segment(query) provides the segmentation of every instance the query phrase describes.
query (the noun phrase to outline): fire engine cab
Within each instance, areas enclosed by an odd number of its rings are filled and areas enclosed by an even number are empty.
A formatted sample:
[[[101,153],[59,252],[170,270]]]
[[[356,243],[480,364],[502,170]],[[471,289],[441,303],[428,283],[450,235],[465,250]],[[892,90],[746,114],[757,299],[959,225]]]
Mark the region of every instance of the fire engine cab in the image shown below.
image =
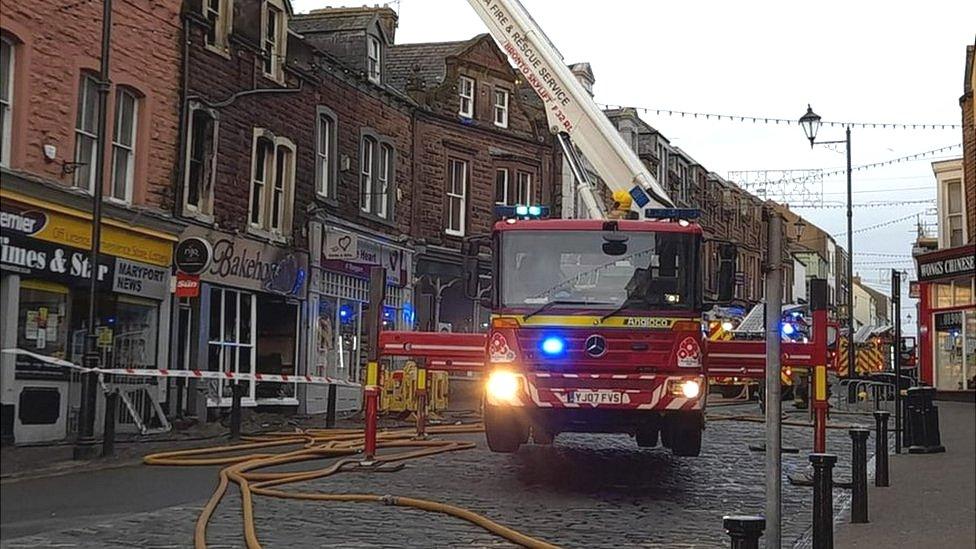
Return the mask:
[[[706,386],[703,367],[701,229],[693,220],[693,210],[651,209],[643,220],[543,219],[514,215],[497,222],[488,241],[471,240],[469,274],[477,271],[472,261],[481,245],[490,245],[493,262],[490,306],[493,313],[488,337],[484,416],[488,445],[493,451],[513,452],[530,439],[546,445],[560,432],[630,433],[641,447],[655,446],[660,442],[679,456],[696,456],[700,453]],[[477,276],[468,276],[472,291],[476,290]]]

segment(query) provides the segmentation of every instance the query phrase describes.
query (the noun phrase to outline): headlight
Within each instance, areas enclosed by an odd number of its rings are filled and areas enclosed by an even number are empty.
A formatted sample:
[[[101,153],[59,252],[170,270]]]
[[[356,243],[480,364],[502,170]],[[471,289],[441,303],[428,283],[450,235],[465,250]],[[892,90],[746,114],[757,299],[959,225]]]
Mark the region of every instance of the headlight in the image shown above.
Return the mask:
[[[698,382],[693,380],[689,380],[682,383],[681,388],[683,396],[690,399],[696,398],[700,392],[700,386]]]
[[[517,394],[519,387],[519,377],[510,372],[498,370],[491,373],[486,384],[486,390],[491,397],[498,400],[512,400]]]

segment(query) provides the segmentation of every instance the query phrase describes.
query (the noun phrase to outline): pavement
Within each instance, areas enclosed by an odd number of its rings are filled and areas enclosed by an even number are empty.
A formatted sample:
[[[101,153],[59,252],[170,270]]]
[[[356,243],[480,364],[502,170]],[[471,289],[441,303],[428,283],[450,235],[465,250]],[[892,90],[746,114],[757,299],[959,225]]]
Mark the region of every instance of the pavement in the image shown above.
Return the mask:
[[[843,523],[835,528],[835,545],[840,548],[910,547],[930,547],[944,549],[971,549],[976,546],[976,406],[971,403],[938,401],[941,437],[947,452],[938,454],[909,454],[891,455],[889,468],[890,486],[879,488],[870,483],[868,494],[869,524]]]
[[[457,436],[476,443],[478,448],[410,461],[402,472],[387,474],[346,473],[289,487],[301,491],[411,496],[460,505],[527,534],[566,547],[728,547],[729,540],[722,528],[722,515],[762,513],[764,496],[763,454],[747,448],[763,440],[763,423],[730,419],[758,413],[754,404],[712,408],[700,458],[677,458],[664,449],[639,449],[627,436],[561,435],[552,446],[526,446],[514,455],[489,453],[482,434]],[[41,547],[191,547],[194,523],[216,482],[216,468],[156,468],[132,465],[95,472],[75,472],[58,477],[7,481],[0,486],[0,547],[14,549]],[[264,547],[505,547],[510,544],[466,522],[436,514],[372,504],[326,504],[259,497],[255,504],[256,524]],[[784,547],[808,536],[812,514],[811,489],[792,486],[783,478]],[[233,489],[215,514],[208,531],[209,547],[243,547],[240,500]],[[800,448],[799,454],[783,454],[784,475],[805,469],[813,435],[808,427],[784,425],[784,445]],[[837,476],[849,476],[850,439],[843,429],[828,430],[828,446],[841,456]],[[834,493],[842,501],[843,490]]]

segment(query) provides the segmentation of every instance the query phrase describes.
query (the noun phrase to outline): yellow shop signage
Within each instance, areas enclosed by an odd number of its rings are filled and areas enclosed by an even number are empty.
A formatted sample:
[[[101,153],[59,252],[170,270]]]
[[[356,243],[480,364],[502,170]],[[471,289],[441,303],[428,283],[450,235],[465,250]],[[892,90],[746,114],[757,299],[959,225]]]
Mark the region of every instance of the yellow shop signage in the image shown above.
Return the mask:
[[[91,218],[88,213],[3,191],[0,213],[0,228],[5,233],[12,233],[56,244],[82,249],[91,248]],[[169,267],[172,261],[172,247],[177,237],[149,229],[131,226],[113,219],[103,219],[100,250],[105,254],[153,265]]]

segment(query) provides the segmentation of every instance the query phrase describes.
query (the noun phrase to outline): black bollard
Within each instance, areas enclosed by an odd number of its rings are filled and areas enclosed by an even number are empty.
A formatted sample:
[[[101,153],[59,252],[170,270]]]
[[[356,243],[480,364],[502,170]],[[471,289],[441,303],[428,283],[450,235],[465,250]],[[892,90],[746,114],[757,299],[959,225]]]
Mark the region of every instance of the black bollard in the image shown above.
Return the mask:
[[[105,409],[102,450],[101,455],[104,458],[114,456],[114,448],[116,425],[116,419],[118,411],[118,402],[120,397],[118,389],[105,393],[105,399],[106,405]]]
[[[945,452],[945,448],[941,443],[938,413],[938,409],[933,403],[936,392],[934,387],[914,387],[908,390],[909,400],[915,404],[910,405],[908,423],[910,427],[912,441],[908,448],[909,453],[936,453]]]
[[[874,414],[876,421],[876,443],[875,466],[875,487],[889,487],[888,428],[888,421],[890,413],[886,411],[875,411]]]
[[[731,549],[759,549],[759,540],[765,528],[765,519],[760,516],[745,516],[736,515],[723,517],[723,521],[724,529],[731,539]]]
[[[240,440],[241,434],[241,401],[243,393],[243,387],[237,383],[232,384],[232,402],[230,416],[230,436],[231,440]]]
[[[326,428],[334,428],[336,422],[337,400],[337,385],[334,383],[329,383],[327,392]]]
[[[837,460],[837,455],[822,453],[809,454],[809,459],[814,469],[813,538],[813,549],[833,549],[833,492],[832,469]]]
[[[851,429],[849,433],[852,440],[852,468],[851,472],[852,484],[851,523],[868,523],[867,474],[867,439],[871,432],[866,429]]]

